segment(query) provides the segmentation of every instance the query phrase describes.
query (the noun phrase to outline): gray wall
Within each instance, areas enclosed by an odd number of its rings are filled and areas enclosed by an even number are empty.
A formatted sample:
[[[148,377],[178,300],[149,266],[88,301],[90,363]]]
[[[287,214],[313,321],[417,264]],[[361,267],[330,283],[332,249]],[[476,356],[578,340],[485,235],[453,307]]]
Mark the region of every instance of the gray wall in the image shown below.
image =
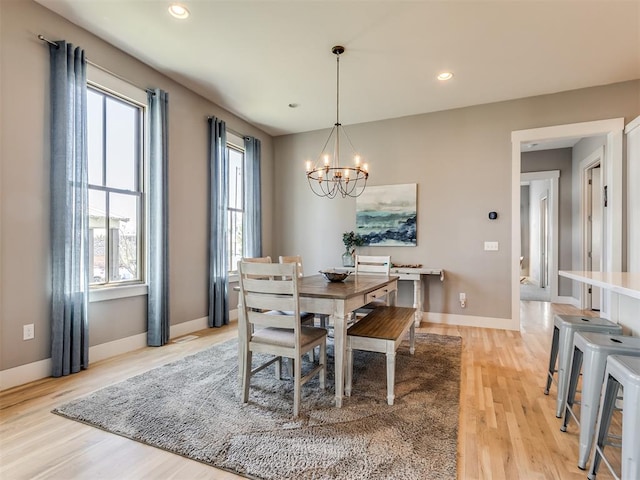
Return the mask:
[[[48,358],[50,354],[49,337],[50,287],[49,272],[49,96],[49,59],[48,46],[35,38],[40,33],[53,40],[64,39],[84,48],[91,61],[112,71],[142,87],[159,87],[169,92],[169,139],[170,315],[172,325],[204,317],[207,313],[207,115],[215,115],[225,120],[230,129],[262,139],[264,246],[266,252],[272,251],[273,197],[273,150],[271,137],[254,127],[30,0],[1,0],[0,5],[0,89],[1,132],[0,155],[0,366],[2,370]],[[146,296],[89,304],[91,346],[146,332]],[[22,341],[22,324],[35,324],[35,340]]]
[[[572,264],[572,195],[572,148],[567,148],[529,152],[523,153],[521,157],[521,172],[536,172],[554,170],[560,170],[560,176],[558,186],[559,193],[558,206],[558,231],[558,270],[572,270]],[[563,277],[559,277],[558,290],[558,296],[572,296],[572,281]]]
[[[369,123],[347,126],[352,142],[370,165],[370,185],[418,183],[418,247],[370,247],[359,249],[364,253],[390,254],[396,263],[421,263],[426,266],[445,268],[447,275],[444,284],[430,278],[429,310],[436,312],[501,318],[511,318],[511,258],[518,255],[511,248],[511,131],[619,117],[634,119],[640,109],[640,80],[618,84]],[[330,200],[314,197],[304,179],[304,161],[317,157],[329,131],[324,130],[274,138],[276,165],[275,196],[277,254],[303,254],[306,272],[338,265],[342,251],[341,233],[355,227],[355,199]],[[483,252],[483,244],[485,240],[500,241],[499,252]],[[458,292],[467,293],[467,309],[462,309],[458,302]],[[486,214],[494,209],[500,215],[496,221],[489,221]]]

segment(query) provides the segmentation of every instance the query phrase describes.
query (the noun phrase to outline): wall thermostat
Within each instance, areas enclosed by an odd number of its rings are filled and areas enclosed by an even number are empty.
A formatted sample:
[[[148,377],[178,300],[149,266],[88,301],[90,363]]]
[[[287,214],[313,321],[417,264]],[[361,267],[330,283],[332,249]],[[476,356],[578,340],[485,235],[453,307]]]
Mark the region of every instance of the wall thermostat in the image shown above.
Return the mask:
[[[493,220],[497,219],[498,215],[497,212],[493,211],[490,211],[488,215],[489,219]]]

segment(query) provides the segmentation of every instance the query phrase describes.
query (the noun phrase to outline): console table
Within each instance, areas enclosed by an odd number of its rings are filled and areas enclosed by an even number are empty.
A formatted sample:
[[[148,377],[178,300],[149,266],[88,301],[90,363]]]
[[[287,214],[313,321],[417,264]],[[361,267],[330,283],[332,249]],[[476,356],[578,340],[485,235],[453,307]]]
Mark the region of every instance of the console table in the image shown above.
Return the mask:
[[[390,272],[391,275],[398,276],[398,280],[403,281],[413,281],[414,290],[413,293],[414,297],[413,308],[416,308],[415,317],[415,326],[419,327],[423,314],[423,292],[424,276],[429,275],[439,275],[440,281],[444,281],[445,273],[443,269],[435,268],[423,268],[401,267],[391,267]],[[335,270],[351,271],[355,271],[355,267],[336,267]]]

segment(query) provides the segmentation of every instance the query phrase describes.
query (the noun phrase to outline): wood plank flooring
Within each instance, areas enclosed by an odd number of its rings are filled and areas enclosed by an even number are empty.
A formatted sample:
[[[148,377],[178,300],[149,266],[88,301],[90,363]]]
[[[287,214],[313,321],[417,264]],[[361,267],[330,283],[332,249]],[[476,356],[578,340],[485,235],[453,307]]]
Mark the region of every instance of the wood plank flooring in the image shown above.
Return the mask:
[[[423,323],[418,331],[462,336],[463,342],[458,462],[458,479],[585,479],[587,474],[576,467],[578,446],[577,427],[572,423],[567,433],[560,432],[561,420],[555,417],[556,386],[552,386],[550,395],[543,394],[554,313],[581,314],[571,307],[540,302],[521,302],[522,332],[439,325]],[[62,403],[231,338],[237,334],[235,325],[198,332],[199,338],[180,344],[173,343],[161,348],[147,348],[93,364],[89,370],[62,379],[46,379],[0,393],[0,480],[38,479],[236,479],[241,477],[202,464],[50,413],[51,409]],[[599,480],[613,478],[603,465],[598,476]]]

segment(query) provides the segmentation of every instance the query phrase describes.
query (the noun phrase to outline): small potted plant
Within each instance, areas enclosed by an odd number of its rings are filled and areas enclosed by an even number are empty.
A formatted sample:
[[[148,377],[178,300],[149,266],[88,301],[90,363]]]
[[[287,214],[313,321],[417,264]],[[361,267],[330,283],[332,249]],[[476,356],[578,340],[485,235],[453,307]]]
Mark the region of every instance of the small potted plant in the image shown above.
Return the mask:
[[[343,243],[345,247],[345,252],[342,257],[343,266],[348,267],[352,267],[355,265],[354,256],[356,249],[355,247],[361,246],[365,243],[363,237],[353,231],[348,232],[344,232],[342,237]]]

